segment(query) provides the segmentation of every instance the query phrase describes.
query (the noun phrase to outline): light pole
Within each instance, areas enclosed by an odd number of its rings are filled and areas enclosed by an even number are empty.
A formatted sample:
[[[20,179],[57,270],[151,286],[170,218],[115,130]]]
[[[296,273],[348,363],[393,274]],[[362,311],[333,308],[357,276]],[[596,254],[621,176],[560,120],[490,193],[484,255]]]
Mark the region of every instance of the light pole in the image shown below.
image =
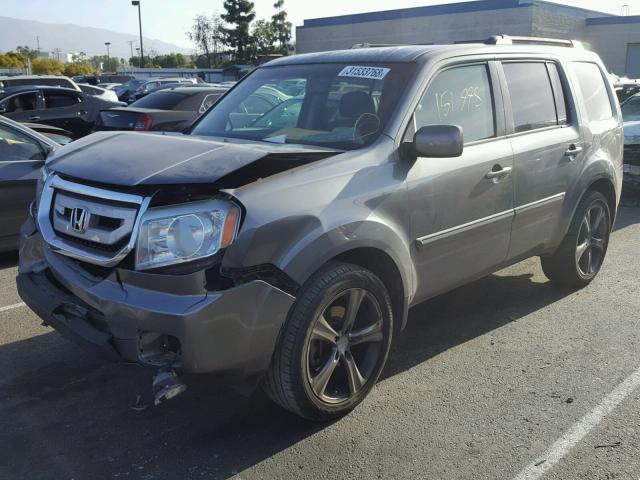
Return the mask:
[[[130,40],[128,42],[130,46],[131,53],[131,60],[134,57],[133,51],[133,47],[134,41]],[[132,67],[131,61],[129,63]]]
[[[111,42],[105,42],[105,45],[107,49],[107,69],[109,69],[110,65],[110,52],[109,47],[111,44]]]
[[[143,44],[142,35],[141,12],[141,4],[140,0],[131,0],[131,4],[138,7],[139,25],[140,47],[140,63],[139,67],[142,68],[144,67],[144,61]]]

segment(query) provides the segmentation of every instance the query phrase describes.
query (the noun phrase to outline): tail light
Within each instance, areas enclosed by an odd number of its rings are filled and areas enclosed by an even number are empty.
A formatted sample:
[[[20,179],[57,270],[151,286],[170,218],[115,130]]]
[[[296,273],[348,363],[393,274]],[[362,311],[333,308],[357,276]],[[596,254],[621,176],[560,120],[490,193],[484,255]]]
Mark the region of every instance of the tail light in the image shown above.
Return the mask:
[[[152,125],[152,121],[151,117],[147,114],[145,113],[141,113],[138,117],[136,122],[134,126],[134,130],[139,131],[146,131],[151,130]]]

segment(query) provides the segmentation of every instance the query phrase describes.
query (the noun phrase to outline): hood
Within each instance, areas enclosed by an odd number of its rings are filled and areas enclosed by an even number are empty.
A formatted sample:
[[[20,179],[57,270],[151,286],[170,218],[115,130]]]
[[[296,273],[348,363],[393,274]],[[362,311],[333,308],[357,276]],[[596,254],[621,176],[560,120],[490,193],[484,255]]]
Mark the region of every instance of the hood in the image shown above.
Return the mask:
[[[290,145],[273,145],[256,142],[235,143],[179,134],[160,134],[133,132],[98,132],[76,141],[58,150],[47,161],[47,168],[63,175],[100,183],[126,186],[199,183],[213,183],[235,172],[235,181],[242,184],[336,154],[336,150]],[[239,173],[247,179],[237,178]]]
[[[625,145],[636,145],[640,144],[640,121],[632,121],[624,123],[624,135]]]

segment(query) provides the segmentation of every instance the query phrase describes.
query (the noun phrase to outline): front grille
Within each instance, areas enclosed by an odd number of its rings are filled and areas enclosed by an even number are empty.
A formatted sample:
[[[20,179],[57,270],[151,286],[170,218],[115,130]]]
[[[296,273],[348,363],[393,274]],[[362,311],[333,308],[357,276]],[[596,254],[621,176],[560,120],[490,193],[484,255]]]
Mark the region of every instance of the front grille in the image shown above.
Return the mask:
[[[67,192],[63,190],[56,190],[54,194],[53,208],[51,213],[53,227],[57,234],[71,242],[75,242],[82,245],[91,245],[99,249],[103,248],[109,251],[116,251],[129,241],[139,206],[118,202]]]
[[[624,163],[629,165],[640,166],[640,145],[625,145],[624,150]]]
[[[129,238],[124,238],[120,241],[115,244],[111,245],[107,245],[92,241],[79,238],[60,232],[58,232],[58,235],[70,243],[89,248],[89,249],[113,253],[117,252],[127,245]]]
[[[53,175],[47,180],[41,197],[38,215],[38,224],[44,239],[55,251],[79,260],[104,267],[114,266],[127,256],[134,246],[138,220],[149,204],[151,198],[102,189],[69,181]]]

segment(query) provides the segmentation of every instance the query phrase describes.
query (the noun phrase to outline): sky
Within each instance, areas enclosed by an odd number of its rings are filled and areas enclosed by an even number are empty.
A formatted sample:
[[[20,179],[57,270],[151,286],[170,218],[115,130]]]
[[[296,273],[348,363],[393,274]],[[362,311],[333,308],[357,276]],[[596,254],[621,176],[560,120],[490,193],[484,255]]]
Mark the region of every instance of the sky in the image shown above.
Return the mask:
[[[54,23],[72,23],[77,25],[104,28],[119,32],[136,34],[138,30],[137,12],[129,0],[2,0],[0,15]],[[143,29],[144,36],[165,41],[187,48],[193,47],[186,35],[192,24],[194,16],[201,13],[212,14],[223,10],[223,0],[141,0]],[[356,13],[457,2],[445,2],[441,0],[397,0],[393,2],[386,0],[285,0],[285,8],[294,26],[301,25],[305,19]],[[602,11],[609,13],[620,14],[622,5],[629,5],[631,15],[640,15],[640,0],[554,0],[558,3]],[[273,6],[274,0],[254,0],[257,18],[269,18],[274,12]]]

